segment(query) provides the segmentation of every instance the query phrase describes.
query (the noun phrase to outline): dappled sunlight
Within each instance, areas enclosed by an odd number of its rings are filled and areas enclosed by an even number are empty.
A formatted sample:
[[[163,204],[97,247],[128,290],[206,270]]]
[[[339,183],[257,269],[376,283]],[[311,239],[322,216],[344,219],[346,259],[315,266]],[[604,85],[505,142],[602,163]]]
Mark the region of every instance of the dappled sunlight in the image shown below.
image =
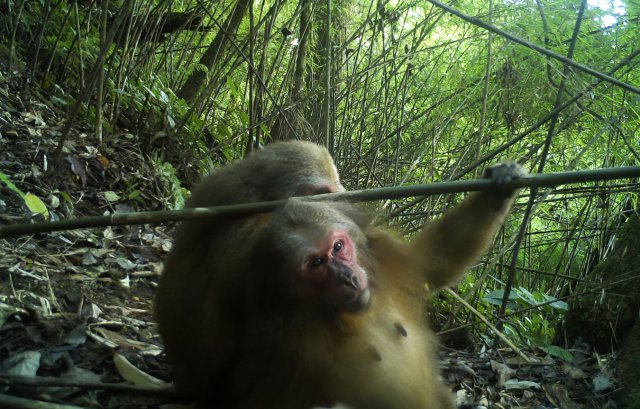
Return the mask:
[[[605,14],[599,17],[602,27],[608,27],[618,23],[621,17],[626,14],[626,7],[625,3],[621,0],[588,0],[588,5],[592,8],[597,8],[605,12]]]

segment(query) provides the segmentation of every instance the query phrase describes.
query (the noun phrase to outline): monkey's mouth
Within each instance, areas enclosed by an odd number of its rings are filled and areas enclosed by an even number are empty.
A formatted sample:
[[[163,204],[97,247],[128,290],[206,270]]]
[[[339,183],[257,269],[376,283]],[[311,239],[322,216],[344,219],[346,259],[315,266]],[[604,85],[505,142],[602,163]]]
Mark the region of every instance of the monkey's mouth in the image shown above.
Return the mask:
[[[365,288],[357,294],[351,302],[347,304],[347,310],[350,312],[357,312],[361,311],[365,309],[369,306],[371,297],[369,288]]]

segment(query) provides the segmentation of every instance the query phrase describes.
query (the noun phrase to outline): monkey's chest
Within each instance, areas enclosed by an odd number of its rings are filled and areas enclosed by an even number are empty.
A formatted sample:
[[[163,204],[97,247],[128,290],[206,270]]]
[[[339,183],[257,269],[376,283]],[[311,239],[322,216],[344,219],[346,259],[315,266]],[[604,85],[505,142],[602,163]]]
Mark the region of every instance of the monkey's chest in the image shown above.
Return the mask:
[[[339,340],[342,344],[335,348],[328,376],[334,380],[330,388],[336,402],[343,402],[354,408],[386,409],[403,408],[438,409],[443,407],[440,402],[444,386],[440,381],[434,353],[435,336],[424,326],[417,323],[391,308],[381,313],[375,313],[367,319],[368,325],[358,329]]]

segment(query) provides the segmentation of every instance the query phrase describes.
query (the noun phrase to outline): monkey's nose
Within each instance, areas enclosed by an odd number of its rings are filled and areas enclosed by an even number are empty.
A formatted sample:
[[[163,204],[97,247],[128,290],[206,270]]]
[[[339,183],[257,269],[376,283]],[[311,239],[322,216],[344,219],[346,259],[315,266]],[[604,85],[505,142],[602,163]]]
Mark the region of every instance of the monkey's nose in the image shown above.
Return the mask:
[[[357,290],[359,288],[358,283],[359,285],[358,279],[355,275],[350,272],[346,272],[340,271],[342,272],[338,272],[337,277],[339,283],[347,287],[349,287]]]

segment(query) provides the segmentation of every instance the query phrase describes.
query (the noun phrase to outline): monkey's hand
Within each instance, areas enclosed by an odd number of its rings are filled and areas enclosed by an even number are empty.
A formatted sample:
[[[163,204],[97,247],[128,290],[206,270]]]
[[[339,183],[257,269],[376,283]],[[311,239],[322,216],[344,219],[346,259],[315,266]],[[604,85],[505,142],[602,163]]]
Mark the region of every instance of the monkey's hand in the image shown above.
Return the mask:
[[[483,177],[492,181],[496,191],[501,192],[508,196],[510,196],[516,189],[508,187],[509,183],[514,180],[527,177],[529,174],[526,169],[514,161],[505,161],[492,165],[484,171]]]

